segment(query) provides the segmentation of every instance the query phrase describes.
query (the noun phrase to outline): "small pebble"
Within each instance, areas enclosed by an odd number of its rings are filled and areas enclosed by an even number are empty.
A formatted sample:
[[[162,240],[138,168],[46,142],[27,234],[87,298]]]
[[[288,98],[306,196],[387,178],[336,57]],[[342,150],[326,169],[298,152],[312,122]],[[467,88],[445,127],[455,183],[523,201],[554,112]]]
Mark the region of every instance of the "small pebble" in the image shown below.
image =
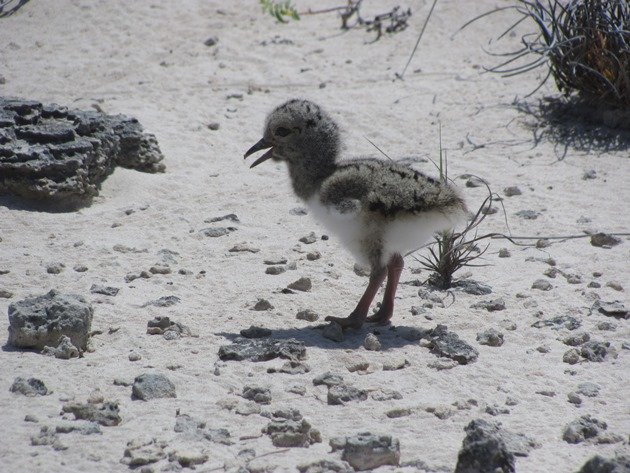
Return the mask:
[[[532,289],[536,289],[544,291],[548,291],[552,289],[552,287],[553,287],[551,283],[547,281],[542,279],[538,279],[531,285]]]
[[[66,266],[62,263],[52,263],[47,265],[46,269],[47,273],[52,274],[58,274],[62,272],[65,267]]]
[[[131,352],[128,356],[129,361],[133,362],[141,360],[142,358],[140,354],[135,352]]]
[[[572,365],[578,363],[580,359],[580,355],[578,351],[574,348],[565,352],[563,356],[563,362],[567,363]]]
[[[310,232],[309,235],[305,236],[300,238],[299,241],[306,244],[311,244],[316,242],[317,241],[317,237],[315,233],[314,232]]]
[[[313,261],[317,260],[321,258],[321,253],[318,251],[314,251],[312,252],[308,252],[306,256],[307,260],[312,261]]]
[[[498,256],[501,258],[507,258],[511,256],[511,254],[507,248],[501,248],[498,253]]]
[[[257,311],[261,311],[272,310],[274,307],[268,300],[260,298],[253,307],[252,310]]]
[[[282,266],[268,266],[265,271],[266,274],[273,275],[278,275],[283,273],[287,270]]]
[[[506,187],[503,191],[506,196],[509,197],[520,195],[522,194],[521,190],[516,186],[511,186],[510,187]]]
[[[319,315],[317,313],[310,309],[306,309],[298,312],[296,316],[296,319],[309,321],[309,322],[313,322],[319,319]]]
[[[381,344],[377,337],[372,333],[368,333],[365,338],[363,345],[366,350],[373,351],[380,351],[381,349]]]
[[[618,282],[612,281],[610,281],[606,283],[606,287],[608,287],[616,291],[623,292],[624,290],[623,286]]]
[[[567,394],[568,402],[578,406],[582,404],[582,399],[577,393],[573,392],[570,392]]]
[[[306,292],[310,291],[312,287],[312,284],[310,278],[304,277],[301,278],[288,285],[288,289],[291,289],[299,291]]]

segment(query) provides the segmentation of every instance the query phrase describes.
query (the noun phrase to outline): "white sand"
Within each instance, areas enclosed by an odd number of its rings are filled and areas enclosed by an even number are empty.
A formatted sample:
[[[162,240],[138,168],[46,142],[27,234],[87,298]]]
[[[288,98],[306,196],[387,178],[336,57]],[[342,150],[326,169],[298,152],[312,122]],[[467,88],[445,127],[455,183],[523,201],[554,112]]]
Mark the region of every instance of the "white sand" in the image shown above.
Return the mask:
[[[410,307],[423,305],[415,287],[401,284],[393,324],[426,328],[442,323],[480,350],[478,362],[441,371],[427,365],[438,360],[428,349],[381,330],[386,351],[369,353],[361,345],[369,327],[335,345],[294,315],[307,307],[323,316],[349,314],[367,281],[353,273],[353,261],[333,238],[306,246],[297,240],[313,230],[320,237],[324,230],[308,216],[293,216],[288,210],[301,205],[291,193],[284,167],[270,162],[250,171],[241,154],[259,139],[266,112],[289,97],[307,97],[323,105],[343,126],[347,155],[376,155],[366,136],[393,157],[438,158],[438,120],[452,176],[470,172],[487,180],[495,191],[517,184],[524,194],[503,199],[513,234],[536,236],[581,234],[585,229],[628,233],[629,165],[626,152],[569,151],[560,161],[553,143],[545,140],[534,147],[529,118],[511,104],[535,88],[540,71],[508,79],[478,72],[493,61],[480,48],[510,22],[499,16],[475,24],[451,40],[450,36],[464,21],[495,6],[495,2],[440,1],[404,82],[391,80],[405,63],[430,5],[414,0],[410,29],[367,45],[374,36],[359,29],[341,35],[335,14],[312,16],[282,26],[261,13],[256,1],[226,2],[199,0],[160,2],[44,0],[30,2],[12,16],[0,19],[0,73],[5,79],[0,94],[89,109],[96,103],[106,112],[134,115],[159,140],[168,172],[154,175],[119,168],[107,179],[93,205],[73,213],[47,213],[0,206],[0,268],[11,272],[0,276],[0,287],[14,292],[11,299],[0,299],[0,314],[5,314],[10,303],[51,290],[81,294],[94,304],[95,351],[79,359],[61,360],[30,352],[0,350],[0,470],[8,472],[127,471],[120,462],[127,441],[147,435],[169,443],[165,451],[192,450],[210,455],[199,471],[221,471],[238,466],[237,452],[251,447],[260,455],[277,450],[267,436],[239,441],[240,436],[256,436],[269,420],[259,415],[241,416],[216,405],[217,400],[235,398],[247,384],[269,386],[274,400],[267,409],[295,407],[322,433],[323,443],[260,457],[255,464],[290,472],[301,462],[335,457],[327,443],[331,437],[365,431],[388,433],[401,440],[401,463],[421,460],[433,470],[453,470],[467,423],[478,417],[500,421],[505,428],[531,436],[542,446],[516,462],[521,472],[572,472],[597,452],[610,457],[628,445],[568,444],[561,439],[564,425],[585,413],[607,422],[611,432],[629,437],[628,351],[620,348],[629,335],[628,322],[588,313],[595,293],[603,299],[628,301],[628,241],[610,250],[592,247],[586,239],[569,240],[542,250],[515,248],[507,242],[493,241],[485,260],[490,266],[471,269],[472,278],[493,287],[491,298],[503,297],[507,310],[489,313],[469,306],[484,298],[458,293],[452,305],[427,311],[434,320],[411,315]],[[305,375],[267,374],[266,369],[283,363],[219,362],[220,376],[214,374],[218,348],[251,323],[271,328],[277,338],[294,337],[306,343],[311,372]],[[98,435],[62,434],[67,451],[31,445],[30,438],[43,425],[58,426],[63,400],[85,401],[94,388],[120,403],[122,423]],[[619,352],[618,359],[571,366],[562,362],[566,332],[530,327],[537,319],[569,314],[581,319],[592,339],[610,341]],[[311,378],[328,370],[339,372],[356,387],[397,389],[402,400],[327,406],[325,388],[312,386]],[[142,372],[164,372],[177,386],[177,399],[131,401],[131,388],[113,385],[115,377],[131,381]],[[176,409],[231,432],[234,446],[186,441],[173,430]],[[146,321],[160,314],[189,326],[200,337],[169,341],[146,334]],[[123,276],[155,265],[161,248],[179,252],[173,273],[125,283]],[[553,257],[562,271],[582,276],[583,284],[571,285],[559,274],[548,293],[530,289],[549,266],[541,260]],[[239,230],[220,238],[201,237],[205,218],[237,213]],[[15,376],[40,378],[54,394],[31,399],[8,392]],[[479,405],[442,421],[424,409],[473,398]],[[586,380],[602,386],[598,398],[584,398],[581,408],[567,402],[567,394]],[[277,276],[266,275],[263,259],[280,255],[297,262],[297,269]],[[492,326],[505,334],[505,345],[497,348],[478,345],[475,334]],[[286,296],[277,291],[303,275],[313,279],[313,291]],[[366,358],[375,369],[368,375],[347,372],[344,358],[357,355]],[[182,302],[169,308],[141,307],[146,301],[175,294]],[[402,355],[411,365],[401,371],[381,371],[383,360]],[[88,292],[94,282],[123,288],[115,298]],[[486,404],[504,406],[508,396],[519,402],[497,418],[484,413]],[[482,231],[506,231],[501,214],[490,215]],[[483,189],[462,189],[472,209],[484,199]],[[266,313],[249,310],[259,297],[267,298],[276,308]],[[412,415],[392,420],[384,412],[396,407],[413,407]],[[227,250],[242,241],[261,249],[259,253],[231,253]],[[384,12],[393,2],[366,2],[366,14]],[[410,258],[401,281],[428,277],[410,273],[419,264]],[[524,208],[542,213],[535,221],[513,215]],[[46,274],[47,263],[64,262],[62,274]],[[148,251],[143,253],[114,252],[116,243]],[[294,382],[306,386],[304,397],[285,391]],[[597,331],[597,322],[614,321],[617,331]],[[530,102],[556,91],[550,81]],[[602,289],[586,288],[597,270]],[[319,261],[306,261],[305,251],[321,251]],[[380,471],[422,471],[411,467],[383,467]],[[510,248],[512,258],[498,259],[500,247]],[[619,293],[604,283],[619,281],[626,289]],[[516,331],[501,329],[502,319],[516,323]],[[582,180],[583,172],[595,169],[598,179]],[[335,6],[344,2],[312,2],[313,7]],[[204,41],[215,34],[220,42],[208,48]],[[0,332],[6,333],[8,317],[1,315]],[[535,394],[542,389],[556,392],[555,398]],[[131,350],[141,354],[141,361],[128,361]],[[26,413],[38,417],[38,424],[23,421]],[[221,130],[209,131],[206,124],[219,121]],[[74,272],[75,264],[86,264],[88,272]],[[542,344],[550,345],[549,354],[535,351]],[[435,175],[433,166],[425,162],[420,168]],[[277,37],[293,44],[267,44]],[[176,274],[181,267],[194,272],[190,276]],[[516,49],[518,36],[504,45]],[[582,215],[591,223],[577,223]]]

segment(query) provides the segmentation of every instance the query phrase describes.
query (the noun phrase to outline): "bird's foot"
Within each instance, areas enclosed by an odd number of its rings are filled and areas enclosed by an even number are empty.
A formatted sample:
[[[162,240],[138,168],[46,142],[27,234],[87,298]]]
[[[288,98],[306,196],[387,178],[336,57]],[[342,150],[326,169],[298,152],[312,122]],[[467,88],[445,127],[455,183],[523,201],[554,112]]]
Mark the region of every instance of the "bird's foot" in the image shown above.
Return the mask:
[[[391,311],[384,310],[381,308],[373,315],[366,318],[366,322],[381,325],[389,325],[391,322],[391,318],[393,314],[393,310]]]
[[[336,323],[342,327],[342,329],[350,328],[357,329],[361,328],[365,320],[365,316],[357,315],[353,313],[349,316],[345,318],[339,317],[328,316],[324,319],[327,321]]]

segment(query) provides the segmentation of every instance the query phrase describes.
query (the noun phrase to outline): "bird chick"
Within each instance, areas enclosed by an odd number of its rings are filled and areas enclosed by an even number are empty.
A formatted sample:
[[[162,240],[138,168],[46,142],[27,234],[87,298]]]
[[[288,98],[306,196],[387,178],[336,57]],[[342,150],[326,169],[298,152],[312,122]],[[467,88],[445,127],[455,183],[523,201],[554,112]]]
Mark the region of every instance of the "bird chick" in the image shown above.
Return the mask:
[[[381,324],[389,324],[393,314],[395,293],[404,264],[403,258],[428,242],[436,232],[447,230],[465,220],[467,211],[464,201],[455,188],[446,182],[434,179],[405,165],[371,158],[359,158],[339,160],[340,141],[339,128],[332,118],[316,104],[307,100],[293,99],[277,107],[267,116],[263,138],[245,153],[245,158],[264,149],[269,149],[251,164],[254,167],[269,159],[286,162],[294,192],[309,208],[316,219],[336,235],[357,260],[371,269],[368,286],[353,312],[347,317],[327,317],[326,320],[338,323],[344,328],[360,328],[366,321]],[[369,307],[386,277],[387,281],[381,306],[375,314],[368,318]]]

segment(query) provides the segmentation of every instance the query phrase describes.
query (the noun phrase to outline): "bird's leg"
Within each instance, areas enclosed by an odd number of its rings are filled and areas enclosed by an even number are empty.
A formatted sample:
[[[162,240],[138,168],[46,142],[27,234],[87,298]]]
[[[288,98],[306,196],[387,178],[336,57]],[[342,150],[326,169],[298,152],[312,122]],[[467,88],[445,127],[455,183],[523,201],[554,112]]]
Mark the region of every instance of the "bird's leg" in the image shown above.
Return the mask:
[[[335,322],[343,328],[360,328],[366,319],[370,306],[385,278],[387,274],[387,268],[383,268],[376,270],[374,270],[370,276],[369,283],[365,291],[353,312],[347,318],[329,316],[324,320],[328,321]]]
[[[366,320],[371,323],[376,323],[381,325],[385,325],[389,324],[393,313],[395,295],[402,270],[404,266],[404,262],[403,257],[399,254],[394,254],[387,265],[387,282],[382,303],[377,313],[367,318]]]

